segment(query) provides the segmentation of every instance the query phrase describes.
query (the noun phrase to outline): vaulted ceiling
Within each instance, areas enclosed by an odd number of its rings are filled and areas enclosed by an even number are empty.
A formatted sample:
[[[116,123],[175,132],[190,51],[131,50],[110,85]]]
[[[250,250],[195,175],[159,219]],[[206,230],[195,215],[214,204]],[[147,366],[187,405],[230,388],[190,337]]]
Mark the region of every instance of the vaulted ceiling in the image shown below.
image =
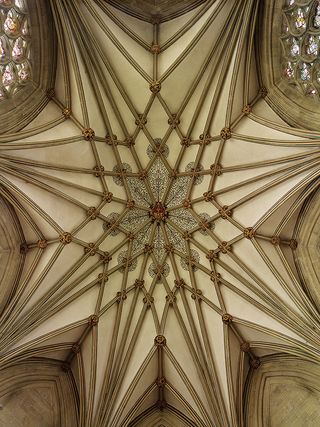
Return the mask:
[[[40,87],[47,104],[25,128],[0,135],[0,192],[7,223],[13,224],[12,242],[1,241],[0,261],[11,258],[15,274],[1,293],[0,370],[0,425],[9,425],[16,413],[29,419],[19,425],[103,427],[134,426],[264,426],[259,414],[244,410],[246,404],[264,396],[260,384],[271,369],[286,366],[281,372],[291,378],[292,364],[311,365],[312,385],[319,374],[319,315],[315,288],[310,291],[302,267],[296,267],[296,257],[302,264],[309,232],[295,224],[310,215],[309,200],[319,186],[319,132],[290,126],[273,111],[261,69],[264,60],[261,38],[255,34],[263,24],[263,11],[259,1],[216,0],[176,2],[179,8],[162,17],[160,5],[148,20],[138,19],[136,10],[104,0],[50,0],[52,18],[57,40],[49,39],[56,52],[55,85]],[[17,409],[30,400],[35,413]],[[266,416],[276,420],[271,404]],[[311,230],[320,229],[316,219]],[[265,399],[276,399],[270,392]]]

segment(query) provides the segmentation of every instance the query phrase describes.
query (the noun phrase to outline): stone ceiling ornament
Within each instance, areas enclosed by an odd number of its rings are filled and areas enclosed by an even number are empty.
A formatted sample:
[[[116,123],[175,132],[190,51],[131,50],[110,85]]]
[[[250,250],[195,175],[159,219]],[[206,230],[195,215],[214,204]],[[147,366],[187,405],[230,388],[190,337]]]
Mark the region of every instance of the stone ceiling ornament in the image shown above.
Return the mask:
[[[169,156],[169,147],[165,144],[161,144],[161,139],[155,138],[153,145],[149,145],[146,153],[152,162],[147,174],[142,181],[139,174],[132,173],[133,169],[128,163],[124,163],[120,166],[115,165],[113,169],[113,180],[119,186],[128,187],[135,206],[121,217],[119,212],[114,212],[108,216],[108,222],[103,223],[106,231],[112,223],[114,227],[111,235],[115,236],[123,229],[134,234],[132,249],[132,255],[138,254],[150,240],[153,234],[154,253],[159,261],[166,255],[166,247],[170,245],[188,258],[188,255],[184,241],[185,232],[198,229],[201,223],[201,234],[207,234],[207,230],[214,228],[209,213],[203,212],[197,215],[186,209],[181,209],[181,201],[185,205],[184,199],[191,184],[198,185],[203,181],[203,175],[197,174],[205,168],[200,164],[195,168],[194,162],[188,163],[183,174],[174,179],[170,179],[173,170],[161,159]],[[197,250],[192,250],[192,258],[198,263],[200,259]],[[188,270],[189,260],[182,258],[181,262],[184,269]],[[136,261],[130,264],[130,271],[138,265]],[[149,267],[149,273],[154,276],[155,267]],[[119,257],[119,262],[123,262],[126,252]],[[169,265],[165,262],[165,274],[169,271]],[[191,208],[191,200],[186,207]]]

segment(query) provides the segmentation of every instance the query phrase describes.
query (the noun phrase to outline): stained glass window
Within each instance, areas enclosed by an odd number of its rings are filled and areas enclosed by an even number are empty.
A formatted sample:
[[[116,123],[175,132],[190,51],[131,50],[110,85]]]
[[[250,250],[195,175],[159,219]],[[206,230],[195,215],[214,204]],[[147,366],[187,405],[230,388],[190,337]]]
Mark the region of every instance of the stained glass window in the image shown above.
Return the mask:
[[[30,45],[29,18],[25,0],[0,0],[0,101],[12,96],[23,87],[31,81],[31,76],[32,72],[30,60]]]
[[[283,77],[289,84],[294,86],[305,95],[317,98],[320,96],[320,0],[284,0],[283,7],[283,22],[281,39],[282,49],[282,73]]]

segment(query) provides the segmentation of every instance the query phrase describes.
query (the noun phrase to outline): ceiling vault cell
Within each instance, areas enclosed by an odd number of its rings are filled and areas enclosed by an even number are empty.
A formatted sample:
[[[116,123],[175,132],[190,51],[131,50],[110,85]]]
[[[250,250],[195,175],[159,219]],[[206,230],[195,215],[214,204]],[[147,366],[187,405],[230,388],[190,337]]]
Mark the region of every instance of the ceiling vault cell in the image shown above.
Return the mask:
[[[17,426],[47,426],[90,427],[178,426],[217,427],[268,426],[282,426],[283,412],[269,409],[261,419],[261,403],[282,405],[275,397],[277,388],[289,397],[293,426],[300,407],[291,403],[302,389],[302,399],[310,398],[310,426],[318,426],[316,379],[320,362],[317,259],[319,249],[317,197],[319,190],[320,150],[318,125],[306,126],[306,116],[293,123],[275,102],[275,83],[271,79],[269,47],[262,35],[271,30],[271,11],[258,1],[221,0],[158,2],[87,0],[36,0],[41,32],[50,22],[41,49],[50,46],[37,61],[37,41],[30,40],[32,76],[37,76],[36,113],[24,110],[18,93],[0,102],[16,102],[18,115],[6,126],[6,115],[0,137],[0,202],[2,235],[0,241],[0,425],[9,425],[15,413]],[[24,5],[29,7],[31,34],[36,36],[30,3],[20,0],[0,0],[1,17]],[[4,280],[12,253],[11,280]],[[311,262],[316,283],[306,274]],[[269,3],[279,9],[284,5],[277,0]],[[306,375],[301,374],[305,363],[310,369]]]

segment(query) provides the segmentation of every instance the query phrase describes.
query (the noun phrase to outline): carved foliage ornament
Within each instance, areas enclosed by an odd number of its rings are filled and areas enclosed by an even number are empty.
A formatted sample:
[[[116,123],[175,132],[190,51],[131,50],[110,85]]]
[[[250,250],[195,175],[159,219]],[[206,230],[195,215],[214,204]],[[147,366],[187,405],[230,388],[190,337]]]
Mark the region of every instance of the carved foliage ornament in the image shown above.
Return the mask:
[[[253,239],[255,235],[256,232],[255,231],[252,227],[247,227],[249,228],[245,228],[243,233],[245,238],[249,239]]]
[[[83,129],[82,133],[85,140],[92,140],[94,138],[95,134],[94,130],[91,128],[86,128],[84,129]]]
[[[166,345],[166,338],[162,335],[158,335],[156,336],[154,341],[156,346],[158,346],[162,347]]]
[[[149,87],[151,92],[153,93],[157,93],[160,92],[161,88],[161,83],[159,81],[155,81],[151,83],[150,83]]]
[[[113,193],[109,192],[104,192],[103,195],[104,202],[105,200],[108,204],[109,203],[111,202],[113,197]]]
[[[161,50],[161,49],[160,45],[156,44],[153,44],[150,49],[150,51],[154,54],[159,54]]]
[[[97,325],[99,321],[99,317],[96,315],[91,315],[88,320],[88,323],[90,327],[95,326]]]
[[[220,135],[223,140],[226,140],[231,138],[231,129],[228,127],[226,127],[221,130]]]
[[[72,237],[70,233],[69,232],[66,232],[62,233],[59,237],[59,241],[64,244],[68,244],[72,241]]]
[[[37,245],[40,249],[42,249],[46,248],[48,244],[47,240],[43,239],[42,240],[38,240]]]
[[[219,210],[219,213],[223,219],[228,219],[226,218],[231,217],[232,213],[232,210],[227,206],[226,205],[222,206]]]
[[[100,254],[100,258],[103,262],[105,264],[111,261],[112,260],[112,256],[108,253],[110,252],[105,252],[102,254]]]
[[[62,114],[66,120],[67,119],[71,116],[71,109],[69,108],[65,108],[62,110]]]
[[[233,316],[231,314],[225,313],[222,315],[222,319],[223,323],[228,324],[232,323],[233,319]]]

